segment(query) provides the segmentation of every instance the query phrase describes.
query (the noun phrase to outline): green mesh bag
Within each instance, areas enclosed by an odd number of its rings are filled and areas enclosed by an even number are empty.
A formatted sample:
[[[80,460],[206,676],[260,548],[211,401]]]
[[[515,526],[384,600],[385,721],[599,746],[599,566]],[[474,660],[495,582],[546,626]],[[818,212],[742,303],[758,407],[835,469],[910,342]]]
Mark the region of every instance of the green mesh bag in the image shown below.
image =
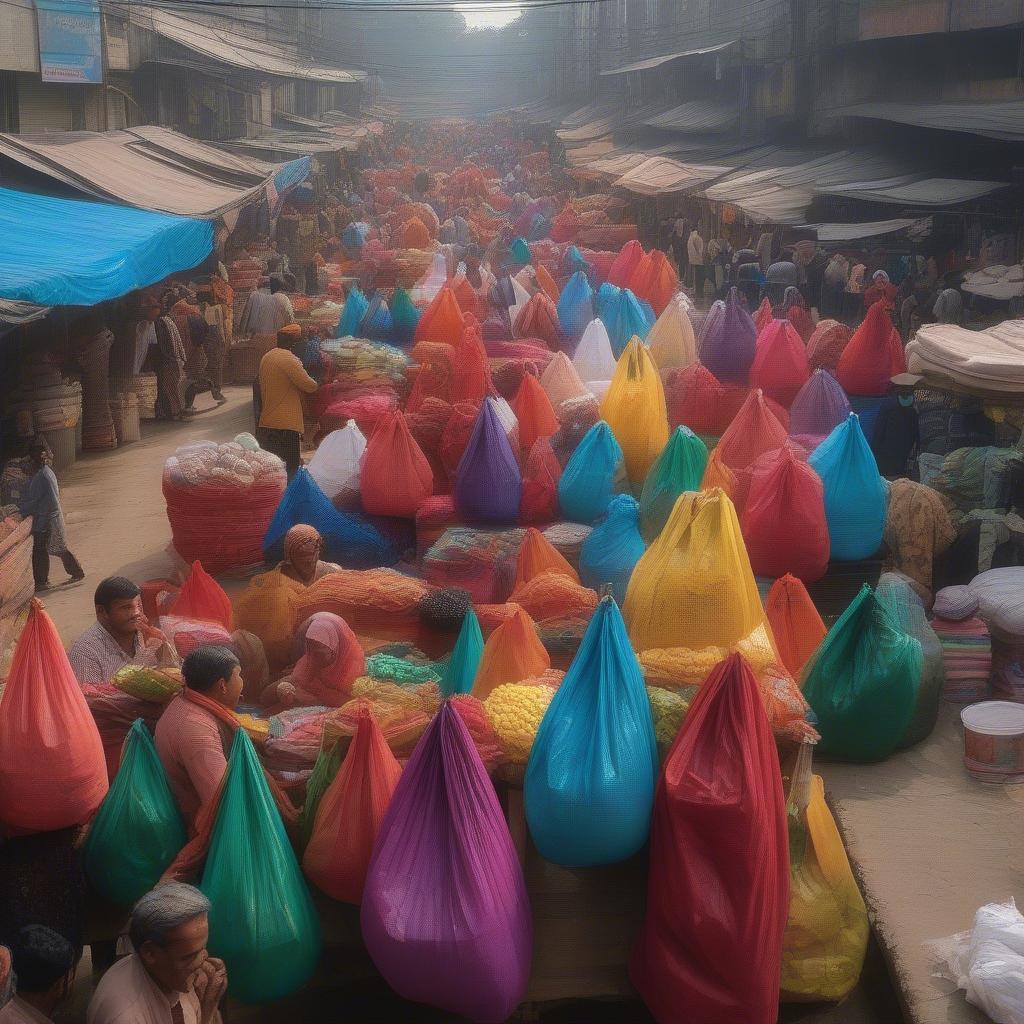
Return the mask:
[[[308,981],[316,966],[321,948],[320,929],[317,914],[255,751],[244,730],[238,730],[232,745],[225,781],[200,887],[211,901],[208,948],[211,954],[226,961],[230,995],[246,1003],[267,1003],[294,993]]]
[[[335,744],[330,750],[321,749],[314,764],[310,777],[307,783],[305,800],[298,821],[298,848],[300,853],[304,851],[309,842],[321,798],[339,771],[341,760],[341,755]]]
[[[443,697],[470,693],[475,679],[483,651],[484,643],[478,619],[474,611],[470,608],[466,613],[456,644],[446,665],[439,686]]]
[[[883,760],[901,745],[914,715],[923,662],[921,644],[899,628],[888,609],[866,584],[828,633],[805,670],[803,693],[816,715],[821,738],[816,751],[823,756],[858,762]]]
[[[377,653],[366,658],[366,675],[371,678],[404,686],[417,685],[428,682],[436,682],[440,677],[440,671],[432,664],[417,664],[403,657],[382,653]]]
[[[708,449],[703,441],[686,426],[678,426],[672,434],[667,444],[650,470],[644,483],[640,497],[641,529],[644,539],[649,543],[659,535],[670,515],[677,499],[684,491],[699,491],[708,459]]]
[[[187,841],[184,824],[169,787],[152,739],[142,719],[137,719],[127,735],[118,772],[92,823],[84,852],[84,866],[92,887],[105,899],[122,906],[130,906],[154,885]]]

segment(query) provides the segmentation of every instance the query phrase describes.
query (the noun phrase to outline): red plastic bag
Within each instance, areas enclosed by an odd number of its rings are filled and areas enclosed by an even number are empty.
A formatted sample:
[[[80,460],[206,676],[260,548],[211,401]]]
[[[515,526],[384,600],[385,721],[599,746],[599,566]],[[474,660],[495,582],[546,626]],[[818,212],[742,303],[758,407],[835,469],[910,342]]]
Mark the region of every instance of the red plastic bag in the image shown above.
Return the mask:
[[[754,575],[775,578],[791,573],[803,581],[812,582],[824,576],[828,565],[830,548],[822,481],[808,463],[797,460],[790,449],[784,448],[765,454],[754,463],[751,481],[741,517],[741,527]]]
[[[638,240],[634,239],[625,243],[609,268],[606,278],[607,282],[621,288],[629,287],[634,273],[643,259],[645,254],[641,244]]]
[[[793,575],[788,574],[776,580],[769,591],[765,600],[765,610],[776,643],[776,647],[783,665],[795,679],[800,679],[803,668],[826,635],[826,628],[804,584]]]
[[[526,375],[511,403],[511,407],[517,419],[519,427],[519,439],[522,451],[529,453],[537,440],[550,438],[559,430],[560,424],[549,399],[538,379],[532,375]]]
[[[552,351],[558,351],[561,339],[561,334],[556,305],[546,293],[539,291],[533,295],[527,304],[518,315],[513,326],[513,332],[516,338],[540,338]]]
[[[337,900],[357,904],[361,902],[368,867],[377,833],[401,774],[401,767],[391,751],[377,722],[366,710],[359,718],[354,736],[336,777],[324,793],[319,804],[311,836],[303,857],[303,869],[310,880],[328,895]]]
[[[729,423],[724,405],[725,389],[708,369],[699,363],[694,363],[684,368],[672,370],[667,376],[665,388],[667,408],[671,427],[686,426],[695,433],[707,436],[719,436]]]
[[[558,485],[562,469],[549,440],[542,438],[534,443],[526,460],[523,477],[520,518],[523,523],[543,523],[555,521],[559,516]]]
[[[106,796],[108,787],[106,762],[99,732],[55,627],[39,601],[33,600],[15,650],[0,706],[0,825],[20,833],[53,831],[86,823]]]
[[[220,586],[204,569],[200,561],[196,560],[192,564],[191,572],[180,589],[177,597],[167,614],[191,620],[212,622],[220,624],[229,632],[233,630],[233,612],[231,602],[224,590]]]
[[[854,333],[838,360],[836,376],[846,393],[853,396],[883,396],[890,391],[891,377],[907,371],[902,343],[889,315],[890,305],[881,299],[870,307],[864,320]]]
[[[796,395],[809,377],[809,369],[805,346],[794,326],[787,320],[772,320],[758,335],[756,351],[750,374],[751,385],[762,389],[766,395],[788,409]]]
[[[647,912],[630,964],[630,978],[659,1024],[774,1024],[778,1014],[782,944],[789,906],[790,879],[785,802],[776,747],[754,672],[740,655],[734,654],[716,667],[702,685],[668,753],[656,793],[651,830]]]
[[[373,515],[413,518],[420,503],[433,493],[433,474],[428,461],[411,434],[404,418],[400,413],[396,413],[380,424],[372,436],[365,451],[360,483],[364,511]]]
[[[715,450],[720,460],[736,472],[750,465],[759,457],[769,451],[777,449],[785,445],[788,437],[786,428],[772,412],[761,389],[756,389],[751,392],[728,428],[722,435]]]
[[[456,347],[462,336],[464,324],[463,313],[451,288],[446,284],[440,290],[437,295],[424,311],[417,324],[414,341],[418,343],[422,341],[443,342]]]

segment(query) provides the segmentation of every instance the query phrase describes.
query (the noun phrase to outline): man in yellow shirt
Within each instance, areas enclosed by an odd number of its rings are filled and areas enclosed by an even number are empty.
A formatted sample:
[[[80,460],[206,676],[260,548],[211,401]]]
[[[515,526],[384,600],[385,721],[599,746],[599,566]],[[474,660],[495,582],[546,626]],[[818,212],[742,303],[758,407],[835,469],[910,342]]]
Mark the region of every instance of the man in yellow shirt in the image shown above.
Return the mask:
[[[277,347],[264,355],[261,360],[258,374],[261,402],[258,430],[258,440],[263,448],[279,456],[286,464],[289,481],[301,465],[300,440],[304,429],[303,410],[303,394],[313,394],[319,385],[307,373],[291,347],[301,340],[301,330],[298,324],[290,324],[277,332]]]

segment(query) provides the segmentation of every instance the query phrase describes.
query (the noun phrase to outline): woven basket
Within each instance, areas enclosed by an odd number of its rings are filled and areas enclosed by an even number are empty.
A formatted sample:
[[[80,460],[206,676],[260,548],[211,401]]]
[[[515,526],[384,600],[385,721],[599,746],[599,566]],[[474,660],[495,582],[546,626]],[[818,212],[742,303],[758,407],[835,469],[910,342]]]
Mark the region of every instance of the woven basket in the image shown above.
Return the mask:
[[[139,405],[138,396],[133,392],[129,392],[110,400],[110,409],[119,446],[141,440]]]

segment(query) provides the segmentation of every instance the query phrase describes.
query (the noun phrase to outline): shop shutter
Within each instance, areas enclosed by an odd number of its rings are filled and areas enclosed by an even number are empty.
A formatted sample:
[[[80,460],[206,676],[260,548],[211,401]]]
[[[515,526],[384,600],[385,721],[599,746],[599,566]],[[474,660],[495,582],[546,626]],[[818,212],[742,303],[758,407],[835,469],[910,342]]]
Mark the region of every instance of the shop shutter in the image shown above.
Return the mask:
[[[36,76],[20,75],[18,81],[18,99],[19,131],[23,133],[69,131],[73,130],[73,112],[69,86],[56,83],[44,83]]]

